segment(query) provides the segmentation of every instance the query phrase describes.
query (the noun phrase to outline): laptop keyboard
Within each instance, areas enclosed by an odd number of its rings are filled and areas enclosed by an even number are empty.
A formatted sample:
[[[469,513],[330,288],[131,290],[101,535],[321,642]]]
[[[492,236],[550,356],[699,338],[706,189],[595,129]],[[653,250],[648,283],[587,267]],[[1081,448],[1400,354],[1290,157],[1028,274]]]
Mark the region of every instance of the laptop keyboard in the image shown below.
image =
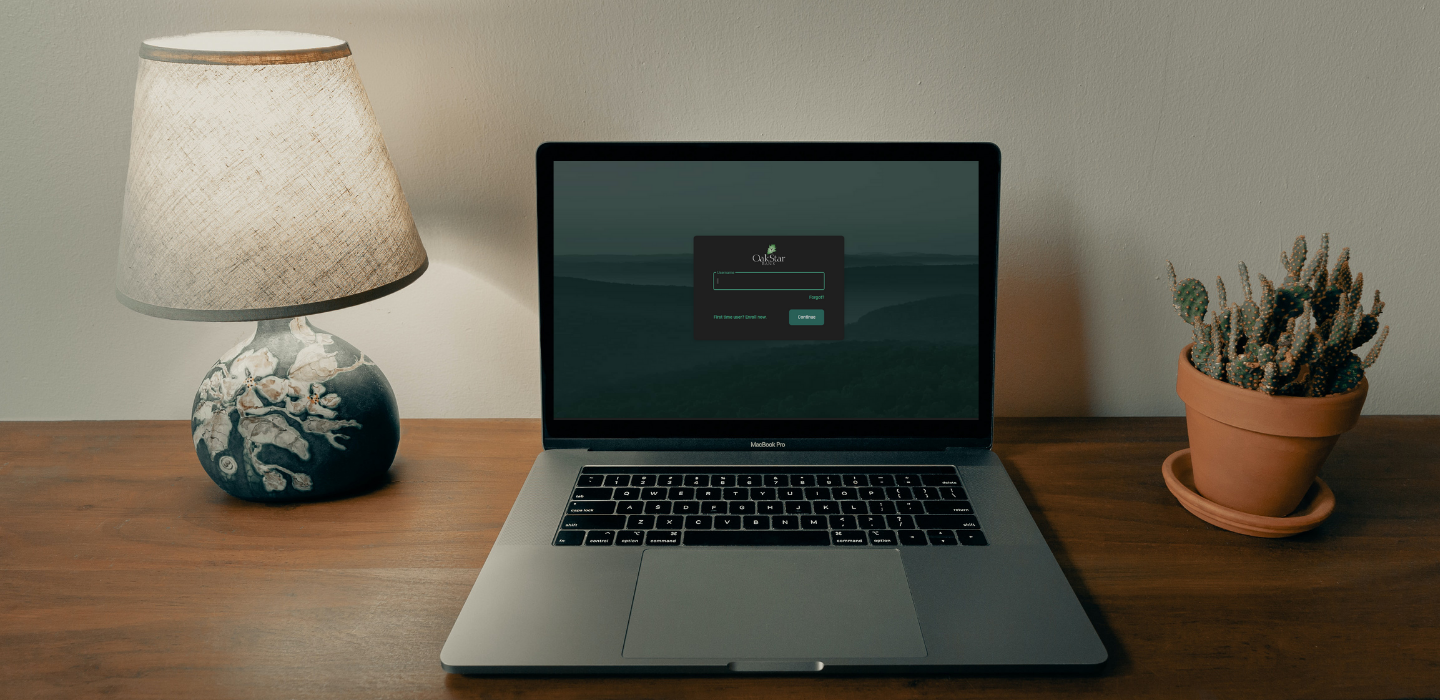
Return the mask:
[[[586,466],[579,475],[553,541],[555,546],[985,546],[987,541],[955,469],[949,466],[792,466],[744,467]]]

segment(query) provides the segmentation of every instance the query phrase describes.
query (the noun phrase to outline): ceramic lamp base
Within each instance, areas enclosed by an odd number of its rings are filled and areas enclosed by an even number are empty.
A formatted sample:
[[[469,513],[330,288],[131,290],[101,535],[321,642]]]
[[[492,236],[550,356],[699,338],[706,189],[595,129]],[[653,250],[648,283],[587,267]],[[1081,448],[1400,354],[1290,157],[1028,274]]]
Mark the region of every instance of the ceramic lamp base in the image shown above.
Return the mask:
[[[210,368],[196,395],[192,411],[193,437],[200,462],[213,481],[232,496],[253,501],[272,502],[323,499],[347,494],[376,485],[390,467],[399,443],[398,411],[392,389],[380,369],[350,344],[316,328],[302,318],[259,321],[254,334],[234,347]]]

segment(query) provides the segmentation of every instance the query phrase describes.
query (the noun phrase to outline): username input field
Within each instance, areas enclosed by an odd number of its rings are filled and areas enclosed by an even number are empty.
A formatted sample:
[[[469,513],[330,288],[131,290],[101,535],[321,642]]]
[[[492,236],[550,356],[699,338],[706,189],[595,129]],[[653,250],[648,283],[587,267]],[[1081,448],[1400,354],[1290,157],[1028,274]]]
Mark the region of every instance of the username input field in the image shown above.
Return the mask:
[[[826,273],[818,271],[752,272],[717,272],[712,273],[713,284],[712,289],[716,291],[824,291],[826,287]]]

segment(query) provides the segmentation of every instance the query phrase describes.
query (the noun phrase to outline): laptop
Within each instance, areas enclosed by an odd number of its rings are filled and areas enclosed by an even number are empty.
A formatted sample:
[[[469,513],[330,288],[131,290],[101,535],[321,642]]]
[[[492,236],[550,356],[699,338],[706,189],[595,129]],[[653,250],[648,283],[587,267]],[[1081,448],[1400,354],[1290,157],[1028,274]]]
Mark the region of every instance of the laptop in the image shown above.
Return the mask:
[[[444,670],[465,674],[902,674],[1095,669],[1108,654],[998,457],[991,451],[1000,151],[986,143],[546,143],[537,150],[539,287],[544,443],[440,655]]]

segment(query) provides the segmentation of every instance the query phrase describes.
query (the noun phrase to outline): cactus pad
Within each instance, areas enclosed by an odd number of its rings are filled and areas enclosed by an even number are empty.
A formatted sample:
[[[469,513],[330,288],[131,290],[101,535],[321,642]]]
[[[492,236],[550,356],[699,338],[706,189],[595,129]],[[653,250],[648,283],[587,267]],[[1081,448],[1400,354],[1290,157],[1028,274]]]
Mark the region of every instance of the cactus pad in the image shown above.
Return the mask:
[[[1203,321],[1209,306],[1208,294],[1200,280],[1189,278],[1178,283],[1173,293],[1173,304],[1180,316],[1190,325],[1195,325]]]

